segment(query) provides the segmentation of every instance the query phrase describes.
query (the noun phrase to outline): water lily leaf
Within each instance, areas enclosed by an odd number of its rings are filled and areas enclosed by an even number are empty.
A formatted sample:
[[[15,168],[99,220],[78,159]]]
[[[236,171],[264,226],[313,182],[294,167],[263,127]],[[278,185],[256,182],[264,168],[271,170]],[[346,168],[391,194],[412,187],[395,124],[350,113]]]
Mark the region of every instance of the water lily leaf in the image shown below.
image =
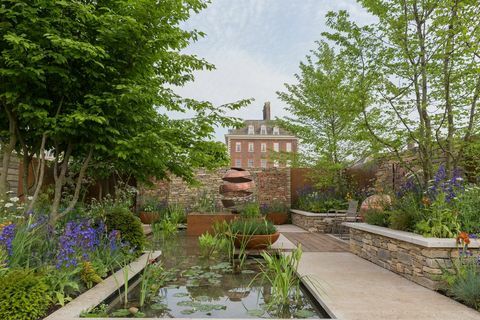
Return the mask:
[[[260,309],[251,309],[253,310],[248,310],[247,313],[248,315],[256,317],[262,317],[264,315],[265,311]]]
[[[176,293],[172,296],[175,297],[187,297],[191,294],[188,293],[180,292]]]
[[[247,269],[243,270],[240,272],[243,274],[251,274],[256,273],[255,271]]]
[[[294,316],[298,318],[309,318],[314,316],[315,314],[315,313],[309,310],[303,309],[301,310],[299,310],[294,313]]]
[[[144,318],[146,314],[140,311],[136,312],[138,313],[135,313],[134,317],[137,318]]]
[[[131,314],[129,310],[127,309],[119,309],[115,311],[110,314],[114,317],[123,317],[130,316]]]
[[[193,309],[185,309],[180,312],[180,313],[185,315],[189,315],[194,313],[197,311]]]
[[[151,304],[150,307],[153,310],[164,310],[168,308],[168,305],[167,305],[163,303],[153,303],[155,304]]]
[[[209,301],[212,299],[208,296],[197,296],[199,297],[195,297],[195,300],[201,301],[206,302],[204,301]]]
[[[217,305],[213,305],[214,310],[226,310],[227,308],[227,306],[218,304]]]
[[[194,307],[195,304],[197,304],[193,301],[189,300],[184,300],[186,301],[181,301],[176,304],[179,306],[185,306]]]

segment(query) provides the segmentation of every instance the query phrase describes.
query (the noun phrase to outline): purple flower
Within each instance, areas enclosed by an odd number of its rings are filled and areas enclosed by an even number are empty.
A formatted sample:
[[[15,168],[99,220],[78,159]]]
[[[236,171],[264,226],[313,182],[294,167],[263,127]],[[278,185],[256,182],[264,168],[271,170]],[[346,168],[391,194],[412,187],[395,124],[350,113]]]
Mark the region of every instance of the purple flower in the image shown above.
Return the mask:
[[[8,254],[12,256],[12,242],[14,238],[15,234],[15,228],[16,228],[15,224],[11,224],[4,227],[0,235],[0,245],[3,245],[6,249]]]
[[[89,221],[77,222],[71,221],[66,224],[64,232],[59,239],[60,247],[57,256],[57,269],[63,266],[68,267],[77,265],[79,256],[80,257],[85,260],[89,258],[89,254],[99,245],[99,236],[96,229],[90,225]]]

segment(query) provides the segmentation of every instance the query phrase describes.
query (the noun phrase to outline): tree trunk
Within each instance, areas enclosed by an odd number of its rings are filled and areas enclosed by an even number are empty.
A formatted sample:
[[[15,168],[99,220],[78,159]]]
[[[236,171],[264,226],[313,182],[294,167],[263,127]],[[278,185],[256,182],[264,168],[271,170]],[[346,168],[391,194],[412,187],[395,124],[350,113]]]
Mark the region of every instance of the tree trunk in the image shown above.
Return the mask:
[[[81,188],[82,184],[82,181],[84,177],[93,153],[93,149],[92,147],[89,151],[88,155],[84,161],[80,170],[77,180],[73,197],[68,206],[65,212],[68,212],[72,210],[75,206],[79,198]]]
[[[51,208],[51,213],[50,220],[53,224],[58,218],[58,212],[61,199],[61,194],[65,181],[66,172],[68,167],[68,163],[73,147],[71,143],[69,143],[64,153],[64,157],[61,164],[60,173],[54,175],[55,184],[54,189],[54,197]],[[57,154],[57,159],[55,165],[56,168],[58,164],[58,152]]]
[[[43,181],[45,169],[45,146],[47,137],[45,133],[44,133],[42,137],[42,140],[39,153],[40,157],[38,166],[39,166],[38,178],[36,179],[34,191],[32,198],[27,209],[27,212],[33,210],[34,205],[40,193],[41,188],[43,184]]]

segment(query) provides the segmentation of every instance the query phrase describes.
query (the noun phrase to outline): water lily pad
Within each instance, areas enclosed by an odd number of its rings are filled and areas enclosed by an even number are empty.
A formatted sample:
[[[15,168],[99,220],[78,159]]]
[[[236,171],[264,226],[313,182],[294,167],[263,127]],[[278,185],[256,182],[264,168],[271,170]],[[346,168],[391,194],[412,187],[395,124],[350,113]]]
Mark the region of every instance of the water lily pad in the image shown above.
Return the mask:
[[[309,318],[314,316],[315,314],[315,313],[309,310],[303,309],[301,310],[299,310],[294,313],[294,316],[298,318]]]
[[[195,307],[193,306],[197,303],[196,302],[189,300],[184,300],[186,301],[181,301],[176,304],[179,306],[184,306]]]
[[[198,296],[194,298],[196,299],[195,300],[201,301],[206,302],[204,301],[209,301],[212,299],[208,296]]]
[[[127,309],[119,309],[115,311],[110,314],[114,317],[126,317],[131,315],[130,311]]]
[[[150,307],[153,310],[164,310],[168,308],[168,305],[167,305],[163,303],[153,303],[155,304],[151,304]]]
[[[250,274],[257,273],[253,270],[245,269],[246,270],[242,270],[241,273],[244,274]]]
[[[185,309],[179,312],[182,314],[187,315],[189,315],[194,313],[197,311],[194,309]]]
[[[247,311],[248,315],[256,317],[262,317],[264,315],[265,311],[261,309],[252,309]]]
[[[147,315],[146,314],[140,311],[136,312],[138,313],[135,313],[134,317],[137,318],[143,318]]]
[[[175,297],[187,297],[191,294],[188,293],[180,292],[176,293],[172,296]]]

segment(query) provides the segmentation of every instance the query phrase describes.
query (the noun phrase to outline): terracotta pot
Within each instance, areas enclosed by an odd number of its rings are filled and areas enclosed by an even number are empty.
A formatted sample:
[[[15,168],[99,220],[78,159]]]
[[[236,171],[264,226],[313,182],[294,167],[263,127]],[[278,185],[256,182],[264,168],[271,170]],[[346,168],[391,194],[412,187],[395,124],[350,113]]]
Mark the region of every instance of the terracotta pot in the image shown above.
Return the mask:
[[[212,233],[213,231],[213,226],[216,222],[220,222],[224,221],[229,222],[238,217],[239,216],[231,213],[215,213],[211,214],[201,213],[189,213],[187,216],[187,236],[199,236],[207,232]]]
[[[158,220],[159,220],[160,216],[157,212],[140,212],[139,216],[142,223],[145,224],[151,224]]]
[[[281,225],[287,223],[288,219],[288,215],[287,213],[277,212],[266,213],[266,219],[276,225]]]
[[[277,232],[269,235],[242,235],[240,234],[235,236],[235,247],[240,248],[242,243],[246,240],[246,249],[266,249],[270,245],[271,245],[277,241],[281,233]]]

